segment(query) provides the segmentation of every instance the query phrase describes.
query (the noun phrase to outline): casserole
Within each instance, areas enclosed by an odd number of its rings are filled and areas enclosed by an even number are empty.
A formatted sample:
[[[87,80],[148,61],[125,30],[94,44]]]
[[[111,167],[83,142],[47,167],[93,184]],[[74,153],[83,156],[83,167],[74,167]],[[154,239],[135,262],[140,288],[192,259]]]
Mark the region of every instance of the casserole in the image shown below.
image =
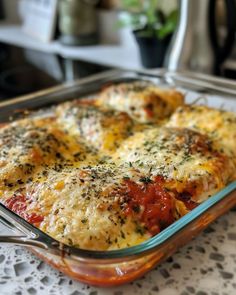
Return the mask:
[[[45,255],[43,249],[47,249],[47,255],[46,259],[52,264],[59,266],[61,270],[82,281],[98,285],[113,285],[123,283],[132,280],[141,275],[151,268],[160,260],[172,254],[175,249],[194,235],[227,209],[235,203],[235,195],[232,194],[226,197],[227,194],[233,192],[235,187],[235,183],[233,183],[219,193],[204,202],[192,211],[165,229],[159,234],[143,243],[136,246],[119,250],[107,251],[91,251],[79,249],[65,245],[56,241],[24,221],[13,213],[8,211],[4,206],[1,206],[2,213],[7,220],[20,222],[17,226],[25,229],[29,236],[32,230],[31,238],[24,237],[20,238],[5,238],[5,241],[22,242],[26,242],[32,245],[39,245],[41,249],[33,249],[40,255]],[[147,80],[166,85],[172,85],[175,77],[168,73],[158,74],[127,72],[111,72],[96,78],[90,78],[73,86],[65,86],[57,93],[56,89],[50,90],[46,95],[47,99],[43,98],[42,93],[35,96],[34,102],[36,107],[41,107],[55,103],[59,94],[61,99],[66,100],[75,97],[74,89],[78,87],[78,96],[90,95],[100,89],[105,83],[117,81],[122,82],[129,80]],[[28,97],[18,99],[18,109],[25,108],[27,103]],[[9,115],[8,110],[14,106],[10,103],[5,105],[5,121]],[[181,83],[175,83],[175,86],[181,86]],[[153,135],[158,137],[159,131]],[[126,150],[120,152],[127,154]],[[67,94],[63,96],[63,90]],[[197,86],[201,88],[201,83]],[[175,233],[173,236],[173,229]]]

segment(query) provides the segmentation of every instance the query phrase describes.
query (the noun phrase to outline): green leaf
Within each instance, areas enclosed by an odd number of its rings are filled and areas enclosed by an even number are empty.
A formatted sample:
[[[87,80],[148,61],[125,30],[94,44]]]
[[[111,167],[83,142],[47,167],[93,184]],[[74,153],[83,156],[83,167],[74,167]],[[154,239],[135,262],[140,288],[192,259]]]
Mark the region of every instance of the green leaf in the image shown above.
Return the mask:
[[[158,38],[162,39],[166,37],[172,33],[173,33],[177,25],[178,19],[178,11],[176,10],[170,13],[168,17],[167,15],[166,21],[162,26],[157,32],[157,34]]]
[[[147,23],[149,26],[152,25],[156,24],[158,22],[157,5],[158,1],[156,0],[149,0],[151,1],[147,1],[146,10],[147,19]]]
[[[129,20],[122,20],[118,22],[118,27],[123,27],[128,26],[135,30],[140,29],[147,32],[146,35],[156,35],[160,39],[164,38],[170,34],[173,33],[176,27],[178,19],[178,10],[173,10],[170,14],[166,16],[162,11],[158,10],[158,0],[121,0],[123,8],[128,12],[130,17]]]

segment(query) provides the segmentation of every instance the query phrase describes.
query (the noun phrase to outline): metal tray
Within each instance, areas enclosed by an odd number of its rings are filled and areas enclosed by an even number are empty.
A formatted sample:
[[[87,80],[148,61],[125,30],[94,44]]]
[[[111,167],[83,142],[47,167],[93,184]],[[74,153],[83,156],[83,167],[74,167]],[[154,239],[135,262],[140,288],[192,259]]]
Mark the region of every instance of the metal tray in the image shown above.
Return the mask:
[[[209,224],[236,204],[236,180],[218,193],[202,203],[196,208],[157,235],[139,245],[119,250],[107,251],[93,251],[74,248],[60,243],[47,235],[8,209],[0,203],[0,222],[19,234],[8,236],[0,236],[0,242],[26,245],[37,255],[61,271],[85,283],[102,286],[109,286],[122,284],[134,280],[142,275],[172,254],[181,246],[185,244],[195,236]],[[226,80],[198,74],[169,72],[164,70],[154,71],[131,71],[115,70],[96,75],[76,82],[59,86],[8,101],[0,103],[0,122],[4,122],[24,116],[26,109],[37,114],[38,110],[48,108],[63,101],[69,100],[94,94],[107,84],[136,80],[150,80],[163,87],[175,87],[186,93],[187,102],[191,102],[200,97],[207,97],[208,104],[220,107],[224,104],[225,108],[236,109],[236,87],[233,81]]]

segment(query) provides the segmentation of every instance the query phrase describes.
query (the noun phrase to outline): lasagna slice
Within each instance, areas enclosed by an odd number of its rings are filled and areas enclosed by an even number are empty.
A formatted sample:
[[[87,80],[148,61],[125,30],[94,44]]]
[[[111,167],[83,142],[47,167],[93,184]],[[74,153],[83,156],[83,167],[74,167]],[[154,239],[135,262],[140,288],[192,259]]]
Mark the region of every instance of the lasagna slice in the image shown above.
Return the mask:
[[[164,181],[166,190],[173,192],[176,198],[184,203],[186,208],[181,205],[181,208],[177,209],[181,215],[185,214],[188,210],[186,209],[191,209],[221,189],[227,184],[234,179],[235,170],[229,157],[224,153],[216,149],[214,145],[208,137],[192,130],[183,128],[154,128],[141,132],[135,134],[124,142],[114,155],[113,160],[117,163],[131,167],[145,176],[147,182],[153,182],[156,177],[160,177]]]
[[[104,106],[118,111],[125,112],[131,116],[135,120],[139,122],[144,123],[156,122],[167,117],[173,113],[176,108],[184,103],[184,96],[179,92],[173,89],[162,89],[153,84],[149,82],[145,82],[135,81],[137,82],[124,83],[116,84],[106,87],[101,93],[99,97],[96,101],[98,105]]]
[[[60,172],[51,171],[48,176],[47,181],[41,181],[27,186],[27,194],[31,196],[31,202],[28,209],[34,212],[39,212],[38,215],[43,215],[43,219],[39,225],[40,229],[60,241],[67,244],[86,249],[101,250],[115,249],[127,247],[138,244],[152,236],[140,221],[131,214],[127,214],[125,210],[127,201],[127,197],[123,190],[124,183],[122,171],[112,166],[103,165],[85,167],[80,169],[66,169]]]
[[[56,111],[59,123],[65,131],[76,136],[83,138],[87,143],[92,144],[93,147],[108,152],[113,150],[119,146],[125,138],[126,138],[132,133],[133,121],[126,113],[102,108],[96,106],[89,100],[85,100],[82,102],[76,101],[63,104],[58,107]]]
[[[84,145],[75,137],[69,136],[58,127],[54,118],[38,118],[30,119],[28,118],[11,123],[0,129],[0,182],[1,198],[7,197],[10,193],[20,189],[28,183],[35,181],[39,178],[46,178],[49,169],[59,170],[63,167],[74,165],[80,165],[87,161],[92,163],[97,156],[93,154],[89,148]]]
[[[217,143],[220,148],[232,158],[236,166],[236,114],[232,112],[211,108],[206,106],[198,105],[185,105],[178,108],[171,117],[166,126],[173,127],[184,127],[192,129],[200,132],[209,136],[209,138]]]

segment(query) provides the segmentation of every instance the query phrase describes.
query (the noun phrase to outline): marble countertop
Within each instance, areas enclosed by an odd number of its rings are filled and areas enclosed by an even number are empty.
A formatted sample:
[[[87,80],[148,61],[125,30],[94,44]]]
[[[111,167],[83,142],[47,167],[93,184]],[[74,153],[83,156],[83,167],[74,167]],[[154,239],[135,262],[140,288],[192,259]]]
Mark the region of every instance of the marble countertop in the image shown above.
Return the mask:
[[[0,295],[23,295],[27,294],[34,295],[55,295],[131,295],[189,295],[193,294],[198,295],[236,295],[236,210],[234,209],[219,219],[208,228],[190,243],[181,249],[165,262],[158,266],[144,277],[129,284],[122,286],[108,289],[92,287],[73,280],[47,265],[24,248],[19,246],[0,244]]]

